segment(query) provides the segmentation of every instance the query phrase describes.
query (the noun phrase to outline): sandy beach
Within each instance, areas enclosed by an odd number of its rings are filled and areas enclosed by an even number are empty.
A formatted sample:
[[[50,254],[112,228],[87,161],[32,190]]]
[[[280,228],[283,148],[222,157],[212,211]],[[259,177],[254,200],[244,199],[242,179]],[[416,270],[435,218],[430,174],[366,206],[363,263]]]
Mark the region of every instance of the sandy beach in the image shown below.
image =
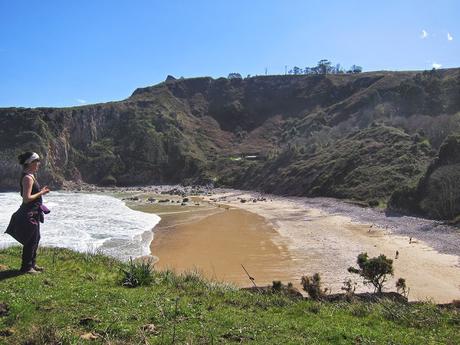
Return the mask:
[[[159,259],[154,267],[161,270],[170,269],[179,273],[186,272],[196,272],[216,281],[236,284],[241,287],[251,285],[250,281],[242,266],[255,278],[258,285],[271,284],[273,280],[281,280],[286,281],[291,278],[292,267],[295,263],[283,239],[279,234],[263,217],[251,212],[235,207],[227,207],[201,201],[201,206],[184,207],[157,204],[138,206],[130,206],[138,210],[155,213],[161,217],[161,222],[154,228],[155,234],[151,245],[152,255]]]
[[[248,200],[255,197],[254,194],[232,192],[214,196],[230,205],[239,207],[263,216],[278,232],[283,238],[291,255],[298,264],[294,266],[293,278],[318,272],[322,275],[325,286],[330,287],[332,291],[339,292],[344,280],[350,277],[360,282],[359,278],[348,273],[347,268],[355,263],[357,255],[362,252],[367,252],[371,257],[383,254],[393,259],[395,277],[388,282],[388,288],[393,289],[397,278],[404,277],[410,289],[409,300],[432,299],[439,303],[449,302],[460,297],[460,268],[458,255],[441,254],[422,241],[413,236],[411,243],[409,237],[394,234],[389,230],[379,227],[374,224],[363,224],[352,221],[350,217],[329,214],[321,210],[309,208],[301,203],[302,197],[295,201],[285,198],[272,196],[269,201],[240,203],[241,198]],[[396,260],[396,250],[399,254]]]
[[[266,201],[252,202],[260,194],[237,191],[219,191],[210,196],[195,198],[195,206],[162,205],[158,204],[134,206],[137,209],[158,214],[162,219],[155,229],[155,235],[151,245],[152,255],[159,257],[158,269],[173,269],[178,272],[195,270],[212,279],[232,283],[242,287],[252,285],[241,265],[245,267],[258,285],[271,284],[274,279],[292,283],[300,289],[300,276],[320,272],[325,287],[334,293],[339,292],[345,280],[352,277],[358,284],[358,291],[371,291],[370,287],[365,287],[359,277],[348,273],[347,268],[355,264],[357,255],[365,251],[371,256],[383,254],[394,260],[394,276],[387,284],[387,291],[395,290],[394,283],[400,277],[405,278],[409,291],[409,300],[432,300],[438,303],[447,303],[460,298],[460,268],[458,255],[441,253],[411,233],[412,239],[377,224],[361,223],[345,215],[329,213],[318,208],[314,208],[303,202],[304,198],[291,198],[264,196]],[[247,200],[242,204],[241,199]]]

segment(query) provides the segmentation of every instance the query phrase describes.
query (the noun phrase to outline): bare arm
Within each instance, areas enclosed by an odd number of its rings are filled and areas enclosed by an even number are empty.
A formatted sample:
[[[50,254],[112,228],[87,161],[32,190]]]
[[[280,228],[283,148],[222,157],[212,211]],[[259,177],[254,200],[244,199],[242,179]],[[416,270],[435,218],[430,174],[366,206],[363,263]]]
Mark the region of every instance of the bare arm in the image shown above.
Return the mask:
[[[22,182],[23,188],[23,201],[24,203],[28,203],[32,201],[49,192],[49,188],[46,186],[41,189],[39,193],[31,194],[32,190],[32,187],[34,182],[32,177],[27,175],[25,175]]]

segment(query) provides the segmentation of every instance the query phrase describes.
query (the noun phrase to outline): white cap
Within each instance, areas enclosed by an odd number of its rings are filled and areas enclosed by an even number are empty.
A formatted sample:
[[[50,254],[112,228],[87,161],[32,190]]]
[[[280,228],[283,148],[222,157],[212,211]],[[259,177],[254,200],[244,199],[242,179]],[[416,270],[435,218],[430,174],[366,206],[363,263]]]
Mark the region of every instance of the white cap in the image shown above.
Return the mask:
[[[28,164],[36,160],[40,159],[39,155],[37,153],[33,152],[33,153],[24,163],[24,164]]]

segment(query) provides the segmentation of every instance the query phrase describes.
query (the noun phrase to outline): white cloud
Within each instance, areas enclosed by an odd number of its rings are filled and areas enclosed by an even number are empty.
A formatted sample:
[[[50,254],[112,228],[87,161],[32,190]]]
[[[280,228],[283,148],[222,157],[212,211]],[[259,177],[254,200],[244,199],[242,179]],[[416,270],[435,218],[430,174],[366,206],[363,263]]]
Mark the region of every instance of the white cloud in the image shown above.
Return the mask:
[[[76,99],[77,102],[81,104],[83,104],[87,103],[87,101],[82,99]]]
[[[420,37],[423,39],[427,38],[428,36],[428,32],[426,30],[422,30]]]
[[[438,69],[442,67],[442,64],[439,64],[435,62],[434,63],[433,61],[432,66],[434,69]]]
[[[448,41],[452,41],[453,39],[453,37],[448,31],[447,35],[447,39]]]

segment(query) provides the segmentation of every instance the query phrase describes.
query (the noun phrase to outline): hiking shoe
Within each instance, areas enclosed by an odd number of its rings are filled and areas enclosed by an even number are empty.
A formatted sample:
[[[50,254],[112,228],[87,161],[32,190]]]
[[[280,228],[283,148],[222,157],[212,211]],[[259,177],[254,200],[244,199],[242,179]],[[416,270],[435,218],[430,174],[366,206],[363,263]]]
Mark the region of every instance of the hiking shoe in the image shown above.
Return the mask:
[[[26,270],[22,270],[23,273],[26,274],[37,274],[42,273],[38,271],[33,268],[30,268]]]
[[[42,267],[40,266],[36,265],[32,268],[36,271],[37,271],[41,272],[44,271],[44,267]]]

